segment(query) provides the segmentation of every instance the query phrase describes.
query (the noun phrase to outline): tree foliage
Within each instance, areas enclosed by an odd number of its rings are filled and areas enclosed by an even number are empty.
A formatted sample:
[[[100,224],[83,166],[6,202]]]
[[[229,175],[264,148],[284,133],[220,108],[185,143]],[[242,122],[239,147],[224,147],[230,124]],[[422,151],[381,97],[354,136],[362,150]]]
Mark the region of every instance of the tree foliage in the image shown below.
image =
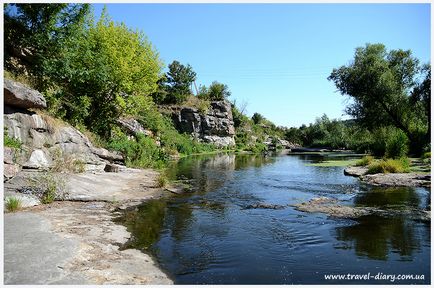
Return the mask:
[[[159,87],[156,93],[153,94],[153,97],[156,103],[163,104],[182,104],[192,93],[190,89],[191,84],[196,80],[196,74],[190,65],[184,65],[179,62],[175,60],[168,66],[169,70],[165,75],[160,78],[159,83]]]
[[[39,89],[43,88],[47,66],[47,62],[54,58],[59,57],[60,50],[64,42],[66,41],[76,33],[78,27],[83,24],[84,18],[89,12],[89,4],[67,4],[63,3],[41,4],[29,4],[17,3],[15,4],[6,4],[4,12],[5,50],[4,66],[10,71],[17,73],[22,73],[23,65],[28,69],[24,72],[28,72],[37,79],[37,85]]]
[[[424,105],[416,105],[412,99],[411,95],[423,93],[430,94],[417,80],[422,70],[418,59],[412,56],[411,51],[397,50],[387,51],[383,44],[367,44],[366,46],[357,48],[352,63],[333,70],[328,79],[334,82],[341,94],[350,96],[353,101],[346,109],[346,113],[352,116],[362,125],[370,129],[385,125],[392,125],[404,132],[411,141],[414,152],[421,151],[423,145],[429,141],[429,119],[423,109]],[[413,100],[420,101],[420,97],[414,96]],[[419,89],[425,92],[418,93]]]
[[[153,99],[148,96],[158,88],[156,83],[161,72],[162,64],[157,53],[151,44],[141,32],[129,30],[123,23],[114,23],[104,11],[96,25],[90,17],[86,26],[82,26],[80,31],[75,38],[70,38],[68,42],[62,47],[61,56],[52,60],[48,74],[58,86],[55,94],[49,99],[57,104],[57,109],[63,117],[74,124],[83,124],[93,131],[104,136],[109,136],[110,128],[120,115],[137,115],[149,106]]]
[[[205,100],[214,101],[221,101],[227,99],[231,94],[227,85],[225,84],[220,83],[214,80],[208,89],[206,86],[200,86],[199,92],[197,96],[201,99]]]
[[[258,124],[262,122],[265,119],[264,116],[263,116],[259,113],[255,112],[252,117],[252,122],[253,120],[254,124]]]

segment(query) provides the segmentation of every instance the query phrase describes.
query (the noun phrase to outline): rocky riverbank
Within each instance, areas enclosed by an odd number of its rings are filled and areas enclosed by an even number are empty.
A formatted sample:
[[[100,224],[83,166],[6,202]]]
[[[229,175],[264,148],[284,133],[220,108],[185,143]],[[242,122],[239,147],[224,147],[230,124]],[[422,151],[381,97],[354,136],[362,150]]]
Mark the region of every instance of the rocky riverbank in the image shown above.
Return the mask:
[[[123,250],[119,249],[131,236],[124,226],[116,224],[112,221],[118,215],[116,211],[140,203],[149,199],[162,196],[164,191],[156,186],[157,173],[150,170],[127,170],[117,173],[86,173],[67,175],[69,190],[68,201],[54,202],[48,205],[36,205],[15,213],[7,213],[4,217],[4,284],[150,284],[173,284],[168,276],[160,270],[152,258],[138,250],[132,249]],[[19,175],[14,183],[15,187],[30,174]],[[5,188],[7,194],[14,193],[10,182]]]
[[[4,116],[5,138],[9,137],[14,145],[4,148],[4,199],[18,201],[23,209],[17,212],[4,214],[4,284],[40,284],[173,284],[167,275],[161,271],[151,257],[136,249],[119,249],[131,236],[124,226],[115,224],[112,220],[117,216],[116,211],[142,203],[148,199],[160,197],[166,193],[157,184],[158,173],[152,170],[126,169],[122,155],[93,145],[88,137],[70,125],[46,115],[41,109],[46,108],[46,102],[42,94],[19,83],[9,80],[4,80]],[[130,119],[120,119],[120,125],[131,134],[142,128]],[[149,131],[139,131],[149,136]]]

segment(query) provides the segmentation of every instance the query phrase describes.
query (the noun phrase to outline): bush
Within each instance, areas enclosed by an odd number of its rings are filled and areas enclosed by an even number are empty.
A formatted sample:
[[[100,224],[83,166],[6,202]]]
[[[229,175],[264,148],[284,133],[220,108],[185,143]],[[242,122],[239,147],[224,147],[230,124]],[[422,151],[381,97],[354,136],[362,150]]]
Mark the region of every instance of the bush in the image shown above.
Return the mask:
[[[356,162],[355,166],[365,166],[369,165],[374,161],[374,157],[367,155],[369,156],[365,156],[361,159]]]
[[[141,134],[136,135],[136,139],[129,139],[126,135],[121,132],[119,132],[111,141],[108,145],[108,148],[121,152],[124,156],[127,165],[132,167],[147,168],[159,168],[163,167],[168,159],[167,154],[161,149],[157,145],[154,140]]]
[[[158,177],[157,180],[158,187],[163,188],[168,185],[169,181],[167,176],[165,172],[161,172]]]
[[[388,158],[395,158],[393,159],[401,158],[407,155],[409,148],[408,144],[409,142],[408,138],[405,133],[401,130],[397,129],[391,129],[386,140],[385,155]]]
[[[409,166],[410,168],[410,163],[409,159],[404,157],[405,158],[397,159],[389,159],[377,161],[369,165],[368,170],[365,174],[389,173],[407,173],[410,171]]]
[[[5,201],[5,205],[8,212],[14,212],[20,209],[22,205],[21,200],[15,197],[7,197]]]
[[[69,154],[64,155],[61,149],[59,149],[54,151],[53,156],[53,165],[51,169],[52,172],[64,172],[81,173],[85,172],[85,162],[81,159],[79,159]]]
[[[201,86],[199,90],[198,97],[199,98],[204,100],[217,101],[221,101],[226,99],[232,94],[229,90],[227,85],[214,81],[208,88],[204,86]]]
[[[39,198],[42,204],[47,204],[51,203],[56,200],[63,200],[67,197],[68,193],[66,190],[66,182],[62,175],[49,172],[46,172],[36,177],[29,179],[30,185],[30,189],[33,194]]]
[[[253,145],[248,146],[246,149],[248,151],[250,151],[256,154],[258,154],[267,151],[267,145],[258,142]]]
[[[210,107],[210,101],[209,101],[206,99],[199,97],[199,94],[198,97],[192,96],[188,97],[184,105],[188,107],[193,107],[198,109],[199,113],[204,114],[206,114],[208,111]]]

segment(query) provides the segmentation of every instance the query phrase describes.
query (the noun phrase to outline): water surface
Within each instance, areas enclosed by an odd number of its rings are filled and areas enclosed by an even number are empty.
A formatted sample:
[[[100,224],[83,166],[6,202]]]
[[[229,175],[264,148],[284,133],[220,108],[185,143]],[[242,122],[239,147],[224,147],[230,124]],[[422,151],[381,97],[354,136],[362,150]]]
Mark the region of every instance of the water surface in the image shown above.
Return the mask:
[[[430,222],[413,220],[404,213],[397,213],[411,209],[429,209],[429,191],[422,188],[377,188],[362,184],[356,178],[343,176],[343,167],[318,167],[305,165],[323,160],[325,156],[317,155],[283,155],[270,157],[247,155],[221,154],[223,155],[189,157],[181,160],[170,169],[171,178],[187,181],[192,187],[192,192],[146,203],[135,210],[127,212],[122,220],[133,234],[130,245],[151,253],[177,284],[368,284],[387,284],[430,283]],[[347,205],[376,207],[397,212],[381,216],[370,215],[354,220],[333,218],[320,213],[306,213],[295,210],[291,205],[321,196],[335,198]],[[324,280],[324,274],[341,274],[423,274],[425,280],[394,281],[384,280]],[[252,206],[259,203],[280,205],[282,209],[248,209]]]

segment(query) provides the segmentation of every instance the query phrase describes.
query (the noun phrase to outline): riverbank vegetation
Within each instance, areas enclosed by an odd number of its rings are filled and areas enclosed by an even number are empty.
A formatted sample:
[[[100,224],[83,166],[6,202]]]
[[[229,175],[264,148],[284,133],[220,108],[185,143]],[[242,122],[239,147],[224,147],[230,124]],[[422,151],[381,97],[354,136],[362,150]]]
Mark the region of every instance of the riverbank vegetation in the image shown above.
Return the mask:
[[[168,116],[161,113],[165,105],[182,105],[193,106],[203,113],[208,111],[211,101],[227,100],[231,95],[228,85],[215,81],[208,86],[200,85],[194,95],[192,87],[196,85],[196,73],[190,65],[174,61],[167,66],[168,71],[163,73],[165,65],[159,55],[158,51],[141,31],[133,30],[122,23],[115,23],[104,9],[98,20],[94,19],[91,5],[87,4],[6,4],[4,11],[5,48],[4,53],[5,75],[25,83],[42,92],[48,101],[48,114],[65,121],[78,128],[101,146],[121,152],[125,157],[127,166],[163,168],[171,157],[215,151],[215,146],[196,141],[189,135],[179,133]],[[301,146],[351,150],[387,158],[400,159],[409,155],[419,156],[430,151],[430,64],[420,64],[410,51],[396,50],[387,51],[383,44],[369,44],[356,49],[354,59],[349,65],[334,69],[328,79],[334,82],[339,91],[351,100],[345,111],[354,119],[348,120],[330,119],[324,114],[312,124],[289,128],[277,126],[258,112],[251,117],[246,116],[245,106],[232,102],[232,112],[235,129],[235,150],[261,153],[272,147],[278,149],[284,140]],[[128,135],[119,127],[118,119],[123,117],[135,118],[145,129],[151,131],[152,135]],[[19,146],[13,140],[5,137],[6,145]]]

